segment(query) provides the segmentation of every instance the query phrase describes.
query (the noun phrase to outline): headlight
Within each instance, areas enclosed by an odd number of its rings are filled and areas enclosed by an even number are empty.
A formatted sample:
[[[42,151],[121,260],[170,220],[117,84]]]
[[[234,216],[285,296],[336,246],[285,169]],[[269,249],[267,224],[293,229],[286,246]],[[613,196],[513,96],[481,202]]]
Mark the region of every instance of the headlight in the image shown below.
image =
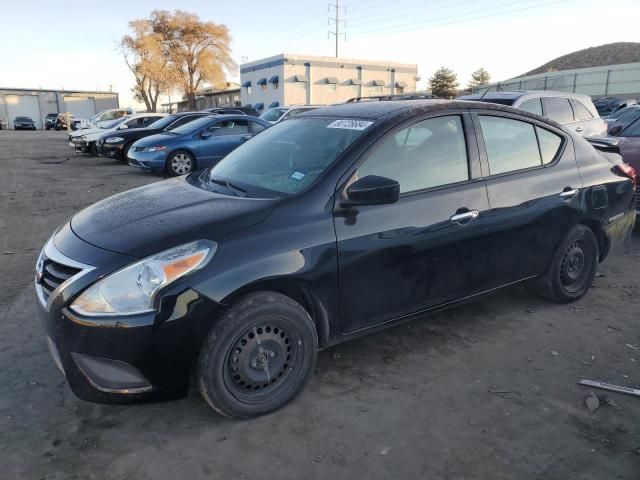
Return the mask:
[[[129,315],[149,312],[154,310],[154,299],[159,290],[180,278],[206,265],[215,253],[217,246],[213,241],[200,240],[167,250],[137,262],[122,269],[97,282],[80,295],[72,304],[70,308],[77,313],[88,316],[100,316]]]
[[[168,147],[164,146],[154,146],[150,147],[145,147],[144,150],[146,152],[152,152],[165,150]]]
[[[125,140],[121,137],[110,137],[105,140],[105,143],[109,143],[110,144],[115,143],[119,143]]]
[[[82,141],[86,141],[86,137],[87,139],[86,135],[82,135],[81,137],[80,135],[80,140]]]

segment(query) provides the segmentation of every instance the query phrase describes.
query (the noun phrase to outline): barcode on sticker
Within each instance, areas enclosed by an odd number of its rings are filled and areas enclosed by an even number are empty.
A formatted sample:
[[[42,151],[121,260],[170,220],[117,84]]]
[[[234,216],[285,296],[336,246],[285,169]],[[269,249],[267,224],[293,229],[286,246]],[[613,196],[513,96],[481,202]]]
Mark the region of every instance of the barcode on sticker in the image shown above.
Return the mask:
[[[370,126],[374,122],[370,121],[358,120],[344,119],[346,120],[336,120],[327,126],[327,128],[345,129],[358,130],[363,130]]]

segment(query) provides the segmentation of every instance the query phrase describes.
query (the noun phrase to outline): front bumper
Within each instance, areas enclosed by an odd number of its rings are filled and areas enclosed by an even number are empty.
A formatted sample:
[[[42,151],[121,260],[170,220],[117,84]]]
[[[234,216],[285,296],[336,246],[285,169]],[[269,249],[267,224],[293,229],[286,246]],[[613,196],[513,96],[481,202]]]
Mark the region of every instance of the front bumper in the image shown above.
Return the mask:
[[[128,154],[128,161],[131,166],[147,171],[159,173],[165,170],[166,160],[166,151],[147,152],[135,151],[131,149]]]
[[[97,147],[98,155],[109,158],[123,158],[123,151],[124,143],[112,144],[103,142],[102,140],[97,142]]]
[[[115,317],[86,317],[75,314],[69,307],[75,297],[98,279],[136,259],[135,258],[109,252],[90,245],[80,239],[67,226],[62,228],[43,250],[46,258],[52,257],[56,262],[71,263],[80,271],[45,298],[41,289],[42,275],[36,274],[36,288],[39,307],[53,361],[64,374],[73,392],[84,400],[106,403],[125,403],[144,400],[175,398],[187,394],[191,370],[202,342],[219,307],[183,282],[172,286],[161,295],[158,311],[146,314]],[[94,266],[84,263],[92,257],[96,259],[91,263],[110,266]],[[70,259],[75,251],[82,262]],[[39,260],[38,269],[44,268]]]
[[[79,140],[73,140],[70,144],[74,149],[76,153],[89,153],[90,151],[90,146],[88,142]]]

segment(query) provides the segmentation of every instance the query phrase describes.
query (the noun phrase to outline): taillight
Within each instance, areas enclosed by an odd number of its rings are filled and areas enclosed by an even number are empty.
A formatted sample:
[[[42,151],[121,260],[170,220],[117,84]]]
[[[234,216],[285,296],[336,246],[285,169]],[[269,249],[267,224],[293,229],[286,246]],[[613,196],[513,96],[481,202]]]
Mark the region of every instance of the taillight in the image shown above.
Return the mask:
[[[616,165],[615,165],[614,169],[618,171],[621,174],[631,179],[633,183],[634,189],[638,184],[638,176],[636,170],[630,165],[626,163],[621,163]]]

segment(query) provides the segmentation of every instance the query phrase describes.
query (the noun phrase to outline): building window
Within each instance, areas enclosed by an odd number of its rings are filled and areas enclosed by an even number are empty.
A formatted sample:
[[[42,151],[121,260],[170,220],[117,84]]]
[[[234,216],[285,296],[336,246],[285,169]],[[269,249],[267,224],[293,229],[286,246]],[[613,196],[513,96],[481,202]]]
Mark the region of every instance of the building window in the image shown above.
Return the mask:
[[[267,89],[267,84],[265,83],[266,84],[261,84],[261,87],[262,91],[266,91]]]
[[[249,86],[247,88],[247,92],[250,96],[252,93],[252,88],[253,87]]]
[[[370,89],[370,93],[376,95],[382,95],[383,93],[383,86],[371,86]]]
[[[330,84],[327,84],[327,89],[330,91],[336,91],[337,89],[337,84],[332,83],[328,83]]]
[[[404,87],[396,87],[396,94],[403,94],[404,92]]]
[[[275,90],[279,89],[278,88],[279,83],[272,83],[273,89]]]

